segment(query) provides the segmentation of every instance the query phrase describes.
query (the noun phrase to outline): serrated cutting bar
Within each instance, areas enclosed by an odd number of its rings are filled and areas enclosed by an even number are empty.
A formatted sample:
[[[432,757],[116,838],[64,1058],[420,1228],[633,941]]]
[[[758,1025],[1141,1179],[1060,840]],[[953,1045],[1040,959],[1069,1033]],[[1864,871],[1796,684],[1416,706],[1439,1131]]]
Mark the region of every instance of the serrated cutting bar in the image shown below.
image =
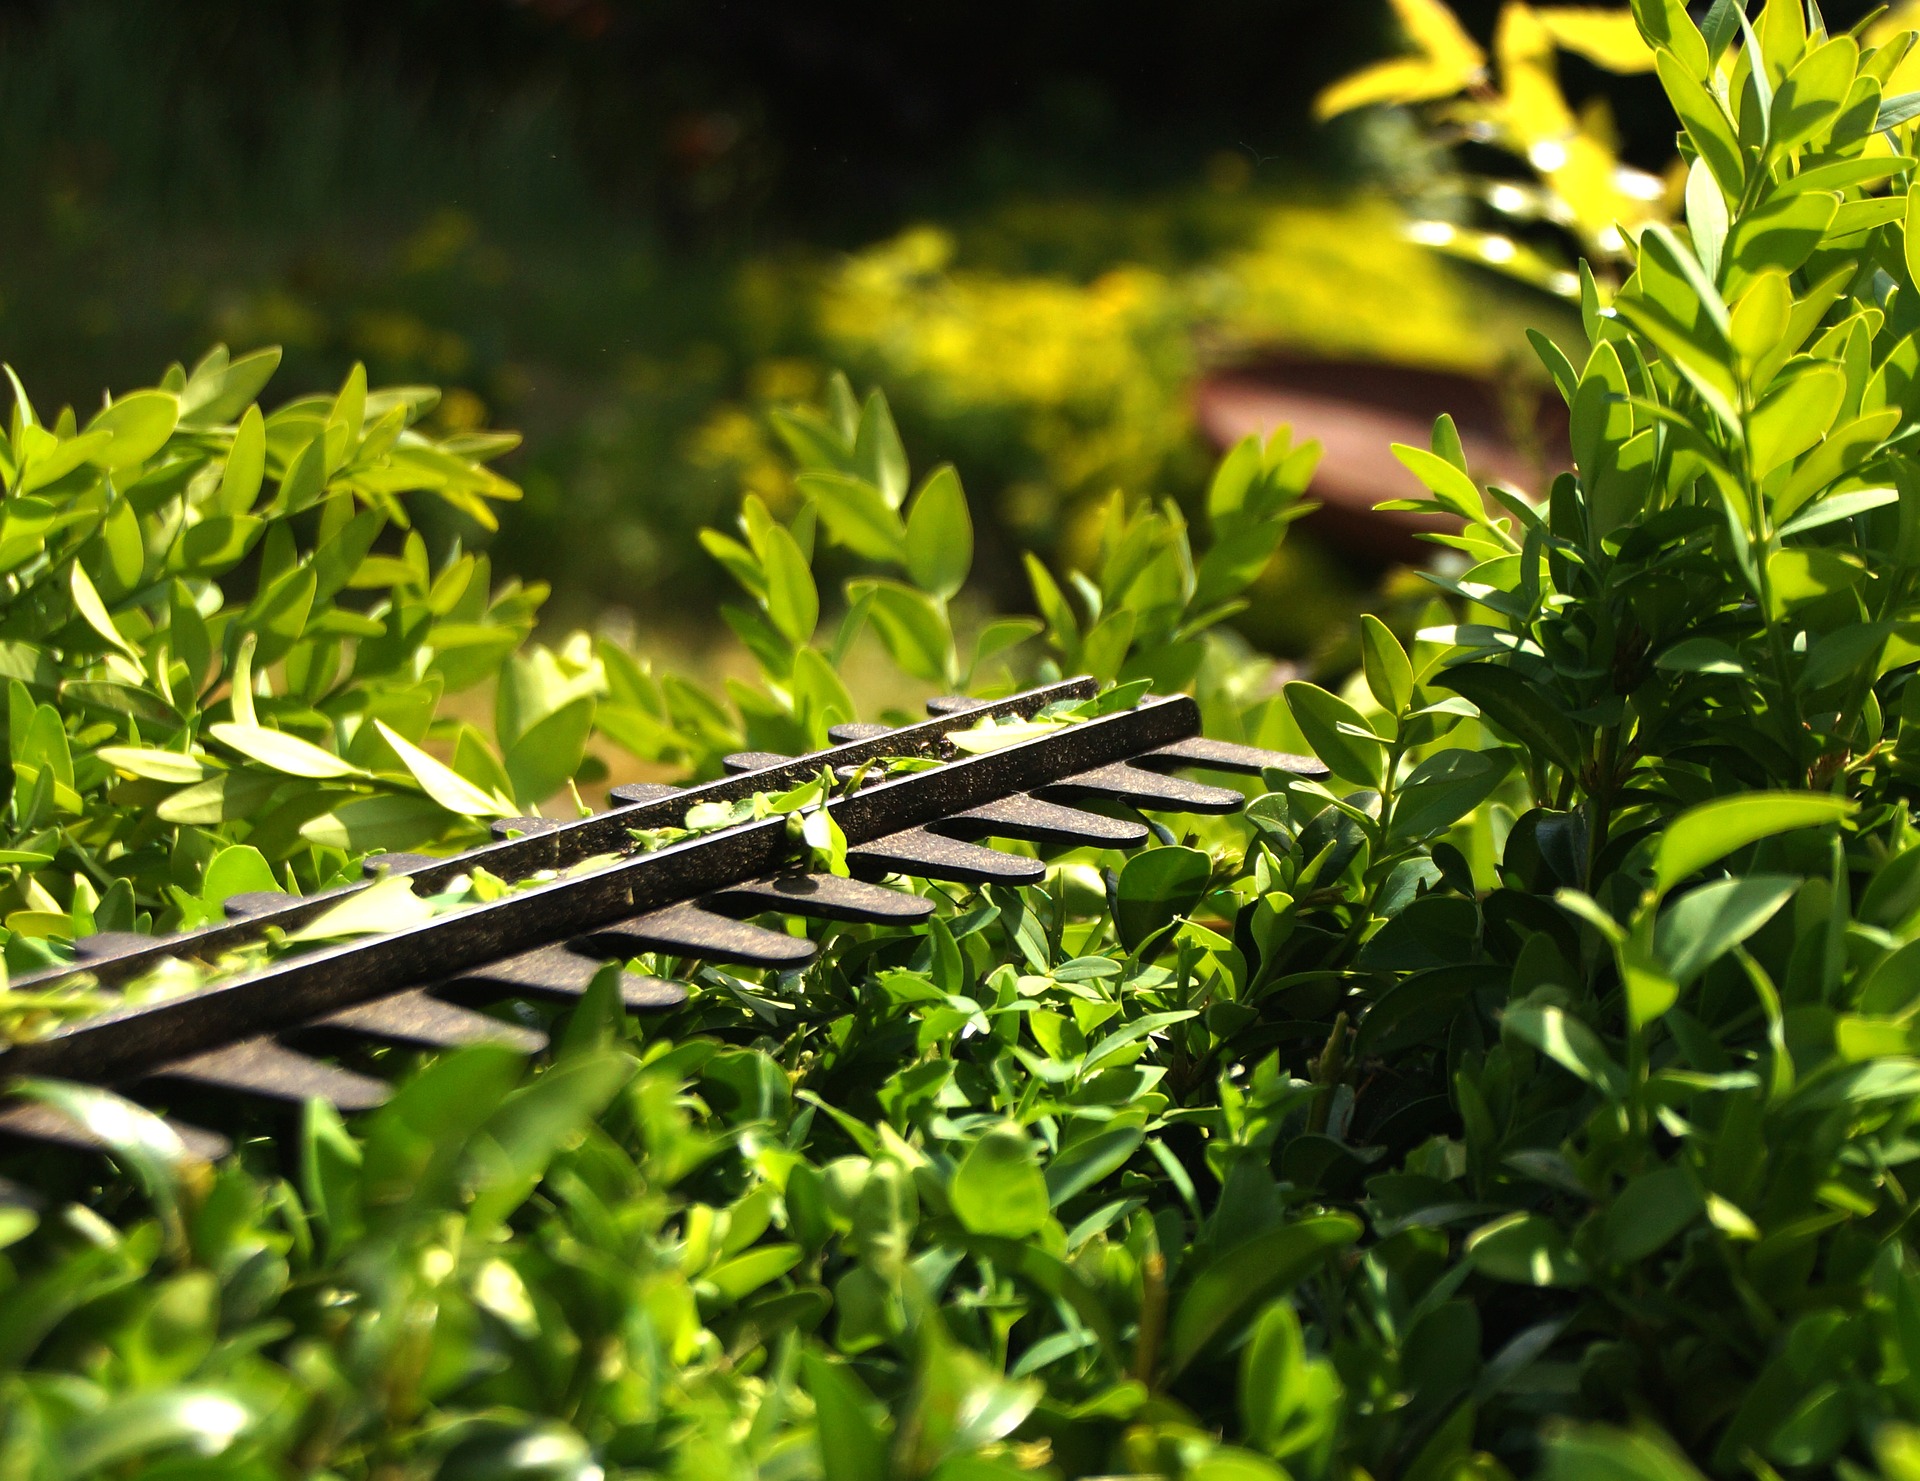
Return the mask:
[[[978,755],[954,755],[946,736],[983,719],[1028,719],[1053,702],[1091,697],[1093,683],[1077,679],[999,701],[930,700],[931,720],[911,727],[834,726],[835,747],[798,758],[748,752],[727,758],[728,778],[686,790],[651,783],[613,789],[611,810],[571,822],[519,817],[495,825],[496,842],[451,858],[391,854],[377,862],[429,894],[480,868],[523,888],[388,934],[322,947],[188,993],[114,1009],[0,1051],[0,1076],[53,1076],[125,1087],[143,1095],[184,1087],[294,1105],[316,1097],[352,1111],[381,1103],[385,1082],[305,1052],[331,1044],[367,1042],[430,1050],[491,1041],[533,1054],[546,1046],[543,1032],[475,1010],[508,999],[577,1003],[609,962],[620,963],[616,993],[628,1012],[657,1012],[687,1000],[686,985],[625,969],[640,954],[782,971],[803,967],[819,948],[787,920],[911,926],[932,912],[930,900],[880,883],[893,875],[970,885],[1031,883],[1045,876],[1040,860],[989,846],[994,838],[1058,847],[1135,848],[1150,832],[1137,818],[1089,810],[1088,803],[1133,811],[1223,813],[1239,806],[1242,793],[1168,774],[1189,767],[1239,774],[1325,774],[1313,760],[1201,739],[1198,707],[1187,697],[1161,698]],[[164,939],[105,933],[76,943],[76,967],[21,980],[39,986],[83,970],[105,985],[128,982],[171,957],[211,962],[274,931],[294,933],[359,886],[313,896],[243,895],[226,901],[227,923]],[[691,806],[789,790],[826,770],[862,783],[825,805],[847,841],[850,879],[797,867],[787,819],[773,816],[639,853],[634,831],[679,826]],[[43,1104],[0,1110],[0,1132],[83,1145],[88,1137]],[[939,764],[893,777],[871,764],[901,756]],[[187,1144],[206,1151],[219,1134],[181,1125]],[[531,876],[603,859],[603,864],[527,885]]]

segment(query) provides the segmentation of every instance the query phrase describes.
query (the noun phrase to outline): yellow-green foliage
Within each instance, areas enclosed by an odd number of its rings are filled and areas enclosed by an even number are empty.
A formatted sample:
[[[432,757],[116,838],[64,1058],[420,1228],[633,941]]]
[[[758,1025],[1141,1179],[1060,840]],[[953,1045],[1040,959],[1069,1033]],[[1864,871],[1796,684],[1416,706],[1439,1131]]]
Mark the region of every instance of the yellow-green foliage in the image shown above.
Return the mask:
[[[1123,210],[1079,202],[1029,203],[962,232],[924,224],[802,277],[806,323],[793,327],[814,355],[888,385],[905,420],[999,479],[1001,518],[1030,536],[1075,535],[1073,512],[1117,486],[1141,493],[1162,485],[1195,447],[1192,389],[1208,365],[1278,351],[1495,374],[1518,340],[1518,313],[1489,300],[1488,289],[1409,237],[1405,219],[1386,202],[1280,203],[1247,196]],[[750,473],[768,467],[759,446],[743,442],[739,409],[726,408],[696,438],[697,453]],[[756,387],[771,401],[794,399],[818,383],[789,357],[765,363]],[[766,269],[747,285],[746,300],[768,302],[795,287],[793,269]]]

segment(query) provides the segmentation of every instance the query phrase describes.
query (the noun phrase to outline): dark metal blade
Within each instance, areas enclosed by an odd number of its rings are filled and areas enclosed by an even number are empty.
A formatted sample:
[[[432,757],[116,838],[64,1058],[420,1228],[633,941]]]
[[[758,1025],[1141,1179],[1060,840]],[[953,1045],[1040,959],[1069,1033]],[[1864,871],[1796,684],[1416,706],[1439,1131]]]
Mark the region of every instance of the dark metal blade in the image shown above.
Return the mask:
[[[277,892],[258,891],[237,893],[228,897],[221,903],[221,908],[229,921],[238,921],[265,914],[269,914],[286,907],[300,898]]]
[[[669,784],[655,783],[628,783],[609,789],[608,797],[610,804],[621,807],[633,806],[660,801],[676,794],[683,789]]]
[[[258,1036],[163,1064],[148,1072],[146,1078],[247,1095],[297,1105],[318,1097],[347,1112],[371,1109],[385,1102],[391,1095],[390,1087],[380,1080],[316,1060],[287,1048],[271,1037]]]
[[[840,745],[875,739],[891,733],[893,727],[871,723],[846,723],[829,727],[828,735],[833,744]]]
[[[778,912],[843,922],[881,924],[906,924],[925,919],[934,909],[933,902],[905,892],[857,880],[824,874],[802,873],[740,885],[704,898],[702,904],[717,910],[747,914]]]
[[[1150,831],[1138,822],[1116,819],[1028,796],[1015,796],[961,812],[934,827],[961,837],[994,837],[1070,846],[1131,848],[1144,844]]]
[[[692,904],[679,904],[591,932],[583,941],[593,949],[613,948],[630,955],[642,952],[663,952],[705,960],[776,969],[795,968],[812,959],[816,949],[811,941],[715,914]]]
[[[1227,814],[1238,810],[1247,799],[1239,791],[1196,783],[1122,762],[1098,767],[1034,790],[1043,798],[1069,800],[1081,796],[1125,803],[1144,810],[1214,814]]]
[[[1045,868],[1040,862],[941,835],[915,827],[848,849],[848,864],[859,874],[871,878],[894,874],[974,885],[990,883],[1029,884],[1044,878]]]
[[[769,770],[783,766],[794,760],[792,756],[767,752],[738,752],[722,757],[722,768],[732,774],[743,774]]]
[[[1258,776],[1268,769],[1312,778],[1329,775],[1328,768],[1317,759],[1200,737],[1190,737],[1136,757],[1137,765],[1190,766],[1249,776]]]
[[[503,841],[515,836],[529,836],[551,832],[563,826],[561,822],[556,820],[523,816],[499,819],[490,824],[490,833],[495,840]]]
[[[518,996],[562,1002],[578,1002],[606,962],[556,943],[465,971],[445,985],[462,995],[492,998]],[[683,984],[621,971],[618,989],[623,1007],[632,1014],[659,1011],[684,1004],[688,992]]]
[[[24,1141],[44,1143],[82,1151],[108,1153],[112,1148],[81,1124],[48,1105],[34,1102],[20,1102],[0,1110],[0,1134]],[[162,1118],[192,1156],[207,1161],[217,1161],[232,1153],[232,1142],[223,1135],[168,1118]]]
[[[363,861],[363,873],[370,878],[383,873],[409,875],[448,863],[446,859],[415,853],[400,852],[374,855]],[[288,898],[287,908],[304,907],[309,900],[322,896]]]
[[[361,1003],[315,1020],[303,1028],[430,1050],[454,1048],[477,1043],[500,1044],[531,1056],[547,1049],[547,1035],[437,998],[422,989],[414,989]]]
[[[145,951],[152,947],[156,938],[135,932],[103,931],[76,939],[73,944],[75,960],[82,967],[91,966],[123,956]]]

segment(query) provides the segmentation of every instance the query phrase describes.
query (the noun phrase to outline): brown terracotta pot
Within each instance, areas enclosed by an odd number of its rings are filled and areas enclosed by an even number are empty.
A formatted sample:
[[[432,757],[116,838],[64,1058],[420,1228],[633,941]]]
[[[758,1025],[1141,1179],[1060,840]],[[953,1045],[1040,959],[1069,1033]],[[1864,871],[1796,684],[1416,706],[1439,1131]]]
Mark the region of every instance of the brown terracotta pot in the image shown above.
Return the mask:
[[[1479,482],[1499,482],[1536,497],[1543,495],[1555,474],[1570,465],[1567,412],[1557,395],[1529,388],[1504,397],[1496,384],[1463,375],[1365,363],[1275,359],[1222,371],[1201,381],[1196,394],[1196,418],[1205,435],[1222,450],[1250,433],[1265,435],[1282,424],[1291,425],[1295,441],[1318,440],[1326,449],[1309,494],[1323,506],[1302,523],[1342,551],[1379,565],[1426,561],[1436,548],[1416,535],[1458,527],[1457,523],[1419,514],[1375,510],[1381,500],[1422,496],[1423,489],[1390,451],[1394,442],[1428,448],[1434,421],[1444,411],[1454,417],[1471,471]]]

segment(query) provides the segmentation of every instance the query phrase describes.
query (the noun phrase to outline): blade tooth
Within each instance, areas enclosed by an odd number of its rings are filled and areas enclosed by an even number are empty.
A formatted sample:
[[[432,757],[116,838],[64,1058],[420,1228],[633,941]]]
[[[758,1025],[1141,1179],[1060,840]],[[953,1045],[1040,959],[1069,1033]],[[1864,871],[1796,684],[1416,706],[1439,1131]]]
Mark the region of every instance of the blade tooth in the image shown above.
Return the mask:
[[[385,872],[396,875],[405,875],[443,863],[443,859],[416,853],[397,852],[373,855],[363,861],[363,873],[370,878]]]
[[[933,826],[963,837],[996,837],[1075,846],[1132,848],[1145,843],[1150,831],[1138,822],[1110,818],[1023,794],[969,809]]]
[[[465,972],[442,986],[465,995],[493,998],[521,996],[560,1002],[578,1002],[604,964],[603,960],[576,952],[558,943],[509,957]],[[681,984],[622,971],[618,988],[624,1008],[631,1013],[660,1011],[681,1005],[687,998],[687,989]]]
[[[551,832],[561,827],[561,823],[555,820],[530,817],[514,817],[495,820],[490,826],[490,833],[496,841],[505,841],[512,835],[528,836]]]
[[[24,1101],[0,1110],[0,1133],[19,1140],[43,1143],[80,1151],[107,1153],[112,1149],[83,1125],[48,1105]],[[218,1161],[232,1153],[232,1142],[223,1135],[168,1118],[162,1118],[192,1155],[206,1161]]]
[[[76,963],[81,966],[90,966],[149,949],[162,939],[136,932],[118,931],[101,931],[76,939],[73,944]]]
[[[609,804],[616,806],[633,806],[656,801],[674,795],[684,789],[668,784],[643,782],[623,784],[610,789],[608,795]]]
[[[380,1080],[310,1058],[261,1035],[163,1064],[148,1072],[146,1078],[242,1094],[298,1105],[316,1097],[329,1102],[345,1112],[374,1109],[390,1097],[390,1088]]]
[[[440,999],[421,989],[410,989],[390,996],[366,1001],[313,1020],[302,1029],[341,1034],[424,1049],[454,1048],[477,1043],[499,1044],[530,1055],[545,1051],[549,1042],[545,1033],[509,1023]]]
[[[724,755],[721,763],[724,769],[731,774],[742,774],[766,770],[785,765],[797,758],[789,755],[767,752],[747,751]]]
[[[967,884],[1003,883],[1028,884],[1044,878],[1045,870],[1040,862],[916,828],[908,829],[848,850],[848,863],[863,875],[876,876],[890,873]]]
[[[782,969],[800,966],[813,957],[816,949],[810,941],[721,916],[691,904],[677,904],[591,933],[582,940],[589,949],[603,950],[609,947],[628,953],[657,951],[728,963]]]
[[[1044,799],[1068,800],[1085,796],[1126,803],[1144,810],[1215,814],[1227,814],[1239,810],[1246,798],[1236,790],[1205,785],[1151,771],[1123,762],[1095,768],[1035,790]]]
[[[1205,768],[1239,775],[1258,776],[1268,769],[1312,778],[1329,775],[1328,768],[1317,759],[1201,737],[1192,737],[1135,757],[1135,764],[1159,764]]]
[[[716,909],[743,913],[780,912],[833,921],[875,924],[898,924],[922,920],[933,912],[934,903],[907,892],[852,879],[817,873],[802,873],[742,884],[706,897],[702,904]]]
[[[226,918],[231,922],[268,914],[302,903],[303,898],[274,891],[240,892],[229,896],[220,903]]]
[[[886,725],[854,722],[829,726],[828,738],[835,744],[849,744],[878,738],[890,733],[895,728]]]
[[[0,1208],[12,1207],[37,1212],[45,1207],[45,1198],[32,1189],[5,1177],[0,1177]]]
[[[933,696],[924,703],[930,716],[938,717],[959,714],[985,707],[988,702],[964,696]]]

